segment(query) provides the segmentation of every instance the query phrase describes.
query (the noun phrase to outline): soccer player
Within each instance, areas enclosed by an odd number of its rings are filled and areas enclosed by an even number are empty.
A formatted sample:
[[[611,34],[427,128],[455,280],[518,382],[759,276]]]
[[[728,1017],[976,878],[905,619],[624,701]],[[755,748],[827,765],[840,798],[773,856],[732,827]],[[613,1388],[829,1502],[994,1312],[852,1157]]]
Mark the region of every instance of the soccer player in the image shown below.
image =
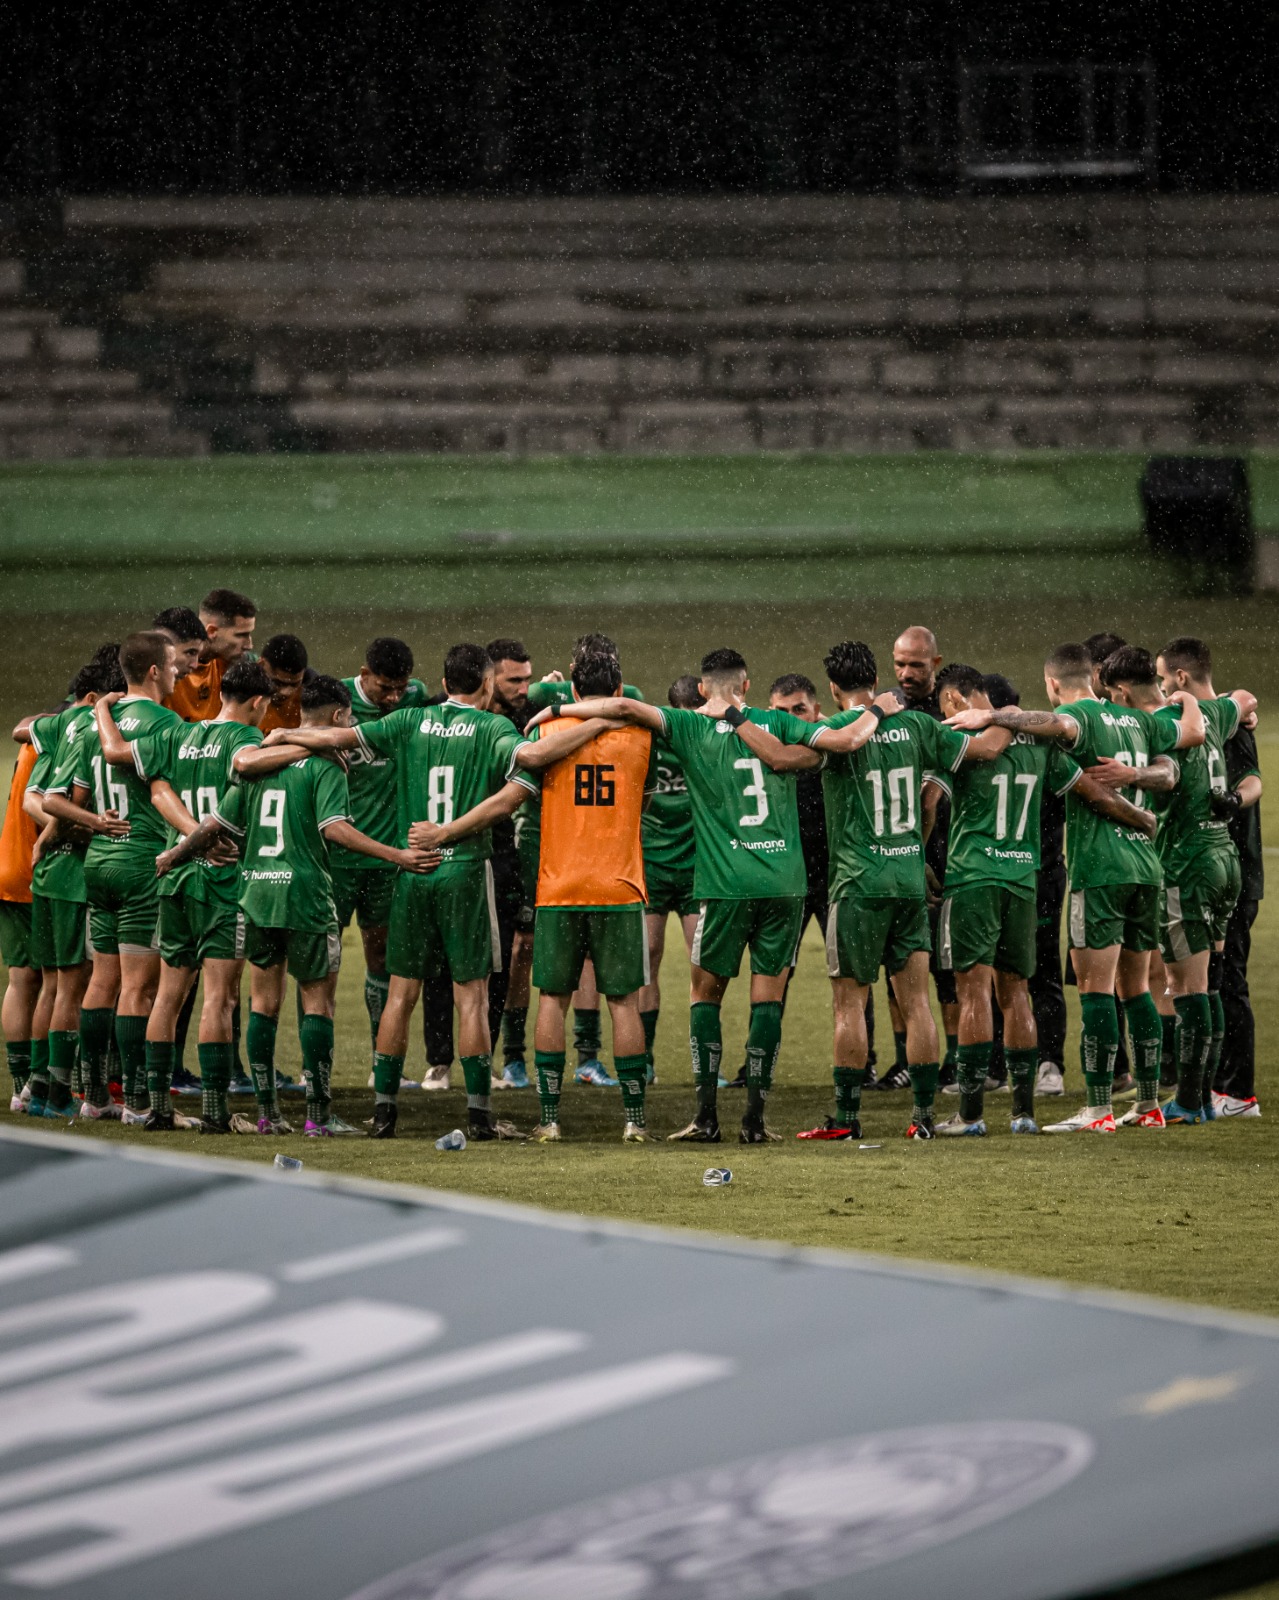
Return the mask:
[[[517,836],[521,821],[527,817],[533,804],[531,797],[513,818],[502,819],[492,830],[492,864],[502,966],[489,977],[489,1029],[494,1042],[501,1034],[503,1051],[502,1073],[494,1078],[494,1089],[530,1088],[526,1065],[526,1025],[530,994],[533,900],[527,893]],[[522,734],[529,718],[528,693],[532,678],[531,658],[521,640],[498,637],[485,647],[494,666],[493,711],[507,718]]]
[[[1220,951],[1240,887],[1239,860],[1224,817],[1214,802],[1227,791],[1224,746],[1256,708],[1256,698],[1243,689],[1219,698],[1212,686],[1211,655],[1203,641],[1181,636],[1165,646],[1156,663],[1146,651],[1128,646],[1110,655],[1102,672],[1115,705],[1154,714],[1157,722],[1178,724],[1178,708],[1165,698],[1165,690],[1193,695],[1207,730],[1204,743],[1184,750],[1177,787],[1159,800],[1160,826],[1156,847],[1163,870],[1162,954],[1176,1014],[1175,1050],[1178,1079],[1175,1097],[1162,1108],[1141,1101],[1120,1120],[1121,1125],[1153,1126],[1194,1124],[1212,1119],[1212,1089],[1224,1026],[1219,991]],[[1117,763],[1109,771],[1110,782],[1137,781]]]
[[[1264,866],[1259,803],[1263,794],[1255,736],[1247,724],[1226,745],[1227,790],[1217,803],[1227,817],[1231,834],[1239,853],[1242,878],[1241,894],[1229,924],[1223,955],[1221,995],[1226,1024],[1220,1077],[1212,1104],[1220,1116],[1260,1117],[1261,1112],[1255,1091],[1255,1026],[1248,984],[1251,932],[1264,892]]]
[[[1149,953],[1159,945],[1161,868],[1154,847],[1143,832],[1110,824],[1071,793],[1067,797],[1067,854],[1070,891],[1069,932],[1082,1009],[1081,1059],[1088,1101],[1076,1114],[1044,1129],[1049,1133],[1114,1132],[1112,1093],[1118,1041],[1117,991],[1123,1003],[1132,1042],[1139,1101],[1144,1108],[1157,1099],[1162,1028],[1149,988]],[[1108,758],[1142,771],[1140,788],[1132,787],[1123,797],[1138,805],[1142,795],[1174,787],[1178,774],[1167,753],[1204,743],[1204,721],[1194,696],[1181,692],[1182,718],[1177,726],[1142,711],[1115,708],[1093,695],[1093,663],[1087,649],[1074,643],[1057,647],[1045,663],[1045,687],[1053,711],[971,708],[950,719],[949,726],[973,733],[993,726],[1060,741],[1089,774]]]
[[[1003,1020],[1003,1036],[1012,1088],[1012,1133],[1038,1134],[1032,1102],[1038,1059],[1037,1027],[1030,1003],[1029,980],[1035,973],[1041,800],[1046,790],[1062,797],[1069,792],[1118,825],[1154,834],[1155,818],[1084,775],[1074,760],[1059,749],[1021,732],[991,761],[961,767],[953,776],[933,773],[931,789],[949,790],[951,813],[946,879],[938,927],[939,965],[954,972],[960,1001],[958,1062],[959,1112],[936,1127],[939,1136],[985,1136],[984,1099],[994,1037],[993,988]],[[938,676],[940,708],[947,718],[974,707],[991,708],[984,675],[968,665],[950,664]]]
[[[244,918],[238,907],[239,864],[200,857],[167,874],[160,881],[158,930],[161,961],[159,984],[146,1031],[146,1078],[150,1109],[144,1128],[152,1132],[197,1125],[175,1115],[170,1098],[178,1018],[187,996],[202,973],[204,990],[198,1047],[202,1089],[225,1090],[235,1064],[232,1024],[244,963]],[[179,722],[128,742],[101,702],[94,715],[104,758],[114,766],[130,768],[151,787],[152,803],[176,819],[167,839],[168,848],[212,814],[232,781],[232,761],[239,749],[261,743],[260,725],[271,703],[272,683],[262,664],[241,658],[225,672],[220,686],[222,709],[217,719],[194,726]],[[286,1133],[291,1131],[271,1104],[258,1123],[234,1117],[231,1125],[239,1132]],[[174,795],[181,803],[181,811],[171,809]]]
[[[261,660],[272,685],[272,701],[262,727],[263,736],[277,728],[295,728],[301,724],[301,688],[317,674],[309,667],[306,646],[298,636],[291,634],[278,634],[266,641],[261,650]]]
[[[761,1144],[780,1138],[766,1127],[764,1113],[781,1040],[783,995],[799,937],[806,888],[793,778],[773,767],[799,755],[790,771],[821,762],[810,750],[788,751],[822,732],[781,711],[742,709],[749,682],[745,659],[734,649],[717,649],[702,658],[699,688],[705,703],[697,709],[665,709],[626,699],[591,699],[555,707],[558,714],[635,723],[656,733],[680,760],[693,804],[695,844],[694,893],[700,905],[692,952],[690,1039],[697,1097],[695,1119],[672,1138],[698,1143],[720,1143],[717,1092],[722,1046],[720,1006],[748,948],[751,964],[751,1018],[748,1039],[747,1103],[739,1137],[745,1144]],[[768,760],[743,749],[733,730],[747,736],[746,723],[772,735]]]
[[[219,685],[225,669],[252,649],[256,605],[248,597],[229,589],[214,589],[200,604],[199,618],[206,635],[197,666],[180,679],[166,703],[186,721],[206,721],[217,717],[220,707]]]
[[[394,887],[387,955],[390,986],[377,1041],[373,1138],[395,1136],[398,1094],[412,1012],[420,995],[424,975],[448,964],[459,1020],[459,1049],[467,1085],[469,1128],[476,1140],[518,1136],[509,1124],[495,1122],[491,1110],[491,1053],[486,988],[497,953],[487,828],[444,850],[439,867],[428,876],[400,875]],[[395,763],[399,848],[414,846],[413,825],[421,821],[442,826],[488,799],[497,800],[491,816],[508,815],[534,784],[525,771],[540,769],[567,752],[565,738],[529,743],[506,720],[490,711],[494,667],[483,647],[469,643],[452,646],[444,662],[445,701],[423,709],[401,709],[360,726],[309,727],[271,735],[267,747],[289,738],[312,750],[360,750],[367,758],[388,757]]]
[[[672,912],[679,918],[687,949],[691,953],[699,906],[694,893],[694,846],[692,805],[682,767],[676,755],[661,739],[656,740],[656,786],[642,819],[641,832],[647,900],[645,917],[650,977],[642,990],[639,1003],[645,1043],[648,1082],[655,1082],[654,1042],[660,1013],[659,973],[664,952],[667,919]],[[675,708],[695,710],[704,703],[695,675],[686,674],[674,681],[668,691],[668,703]]]
[[[387,937],[396,872],[391,865],[375,857],[334,846],[330,859],[338,927],[344,931],[354,916],[359,929],[365,962],[364,1000],[369,1019],[371,1057],[376,1052],[377,1035],[386,1002],[389,980],[386,965]],[[384,635],[370,642],[358,674],[343,681],[351,699],[351,725],[357,727],[376,722],[393,711],[421,708],[432,698],[421,680],[413,676],[414,659],[410,646],[401,639]],[[397,820],[395,763],[386,756],[368,757],[358,747],[349,753],[348,787],[353,824],[361,832],[385,845],[395,844]]]
[[[0,958],[7,969],[7,982],[0,1017],[12,1087],[10,1110],[18,1114],[25,1110],[22,1094],[30,1075],[35,1016],[42,988],[42,974],[32,952],[32,892],[33,852],[39,829],[23,805],[27,783],[39,758],[35,746],[29,742],[21,745],[10,788],[3,826],[0,830]]]
[[[302,688],[302,726],[276,732],[267,750],[238,749],[231,767],[244,779],[222,794],[200,826],[156,861],[161,875],[208,851],[223,833],[243,842],[239,906],[244,915],[244,952],[252,966],[250,1035],[247,1044],[262,1120],[278,1120],[274,1086],[275,1039],[287,974],[296,979],[301,999],[299,1033],[307,1095],[305,1133],[309,1138],[358,1132],[332,1113],[330,1084],[333,1053],[333,987],[341,952],[329,867],[329,845],[338,843],[385,860],[411,875],[430,870],[435,862],[425,852],[382,845],[351,825],[345,763],[316,755],[304,742],[307,736],[349,730],[350,696],[341,681],[319,673]],[[207,1075],[201,1132],[217,1135],[233,1131],[224,1081],[211,1083]]]
[[[1109,685],[1102,670],[1107,659],[1118,650],[1125,647],[1128,642],[1121,636],[1111,631],[1101,631],[1091,635],[1083,641],[1083,647],[1088,653],[1092,668],[1092,693],[1099,699],[1107,700],[1111,698]]]
[[[203,650],[208,638],[206,629],[196,612],[185,606],[173,606],[162,611],[152,620],[151,629],[167,634],[174,644],[176,680],[180,682],[199,667]]]
[[[158,910],[155,858],[166,842],[165,820],[153,804],[149,784],[127,769],[114,773],[104,757],[96,726],[87,721],[77,736],[74,758],[57,773],[43,800],[47,814],[96,829],[83,862],[95,966],[80,1011],[80,1052],[85,1081],[84,1117],[112,1115],[104,1068],[112,1030],[111,1007],[115,1004],[114,1034],[120,1058],[125,1097],[122,1121],[141,1125],[151,1112],[146,1089],[146,1028],[159,977]],[[120,647],[119,662],[126,684],[126,694],[111,705],[110,713],[124,737],[130,741],[181,721],[163,702],[173,689],[176,671],[174,649],[167,635],[149,631],[130,635]],[[123,838],[102,825],[116,818],[128,825]]]

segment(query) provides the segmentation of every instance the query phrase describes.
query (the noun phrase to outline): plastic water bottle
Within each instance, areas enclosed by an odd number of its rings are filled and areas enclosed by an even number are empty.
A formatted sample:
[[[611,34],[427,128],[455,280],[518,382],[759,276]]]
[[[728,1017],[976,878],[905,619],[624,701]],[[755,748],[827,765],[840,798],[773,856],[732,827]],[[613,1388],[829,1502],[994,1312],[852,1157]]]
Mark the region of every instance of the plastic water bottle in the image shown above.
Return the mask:
[[[467,1145],[467,1138],[461,1129],[455,1129],[435,1141],[435,1149],[442,1151],[464,1150]]]
[[[276,1169],[289,1172],[302,1170],[304,1162],[300,1159],[277,1153],[274,1158],[273,1165]]]
[[[712,1167],[705,1170],[703,1177],[703,1184],[708,1187],[728,1185],[732,1180],[732,1173],[730,1169]]]

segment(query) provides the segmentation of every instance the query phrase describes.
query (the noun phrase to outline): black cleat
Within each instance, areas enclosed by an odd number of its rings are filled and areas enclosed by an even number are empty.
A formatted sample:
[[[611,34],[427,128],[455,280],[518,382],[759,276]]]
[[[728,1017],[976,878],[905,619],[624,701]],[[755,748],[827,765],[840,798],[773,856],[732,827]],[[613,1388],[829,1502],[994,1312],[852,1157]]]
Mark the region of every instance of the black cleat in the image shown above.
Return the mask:
[[[485,1117],[468,1122],[467,1138],[474,1142],[486,1142],[498,1140],[500,1136],[496,1127]]]
[[[170,1132],[176,1130],[175,1116],[172,1112],[165,1113],[151,1110],[143,1126],[143,1130],[147,1132]]]
[[[668,1140],[710,1144],[717,1144],[721,1142],[721,1133],[717,1120],[713,1118],[704,1121],[696,1117],[687,1127],[668,1136]]]
[[[744,1064],[739,1070],[738,1074],[732,1080],[728,1080],[724,1086],[733,1089],[745,1089],[747,1086],[747,1069]]]
[[[909,1069],[904,1066],[895,1066],[876,1083],[875,1088],[880,1091],[891,1091],[911,1088]]]
[[[920,1112],[913,1116],[906,1133],[907,1139],[920,1140],[932,1140],[935,1136],[934,1120],[931,1112]]]
[[[765,1144],[772,1142],[781,1142],[781,1136],[766,1127],[762,1118],[744,1118],[739,1133],[739,1142],[744,1145]]]
[[[398,1109],[395,1103],[379,1103],[375,1105],[369,1137],[375,1139],[390,1139],[396,1137],[396,1128],[398,1116]]]
[[[230,1119],[220,1120],[202,1116],[199,1123],[199,1132],[203,1135],[230,1135],[232,1131]]]

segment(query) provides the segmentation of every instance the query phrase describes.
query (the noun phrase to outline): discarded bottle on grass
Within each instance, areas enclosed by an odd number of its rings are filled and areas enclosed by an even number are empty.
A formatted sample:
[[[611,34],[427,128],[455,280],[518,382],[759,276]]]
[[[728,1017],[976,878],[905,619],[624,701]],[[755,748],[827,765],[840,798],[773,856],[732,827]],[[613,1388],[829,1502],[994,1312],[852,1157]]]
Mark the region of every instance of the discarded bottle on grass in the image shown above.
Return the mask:
[[[302,1170],[304,1162],[300,1159],[277,1153],[274,1158],[273,1165],[276,1169],[291,1172]]]
[[[464,1150],[467,1145],[467,1138],[461,1129],[455,1129],[435,1141],[435,1149],[442,1151]]]
[[[711,1167],[704,1172],[703,1181],[704,1186],[723,1186],[732,1182],[732,1173],[730,1169]]]

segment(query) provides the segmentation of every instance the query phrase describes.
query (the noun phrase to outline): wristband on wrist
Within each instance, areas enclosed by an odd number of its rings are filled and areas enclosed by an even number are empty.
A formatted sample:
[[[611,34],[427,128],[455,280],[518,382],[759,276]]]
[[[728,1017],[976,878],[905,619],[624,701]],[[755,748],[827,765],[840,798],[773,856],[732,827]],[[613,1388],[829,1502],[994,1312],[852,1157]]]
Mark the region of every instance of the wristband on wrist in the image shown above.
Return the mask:
[[[870,713],[878,722],[882,722],[886,714],[883,708],[877,705],[872,704],[869,708]]]
[[[562,716],[562,702],[557,699],[553,702],[552,711],[553,718],[557,719]]]
[[[739,708],[729,706],[723,714],[723,719],[734,729],[739,727],[749,719]]]

